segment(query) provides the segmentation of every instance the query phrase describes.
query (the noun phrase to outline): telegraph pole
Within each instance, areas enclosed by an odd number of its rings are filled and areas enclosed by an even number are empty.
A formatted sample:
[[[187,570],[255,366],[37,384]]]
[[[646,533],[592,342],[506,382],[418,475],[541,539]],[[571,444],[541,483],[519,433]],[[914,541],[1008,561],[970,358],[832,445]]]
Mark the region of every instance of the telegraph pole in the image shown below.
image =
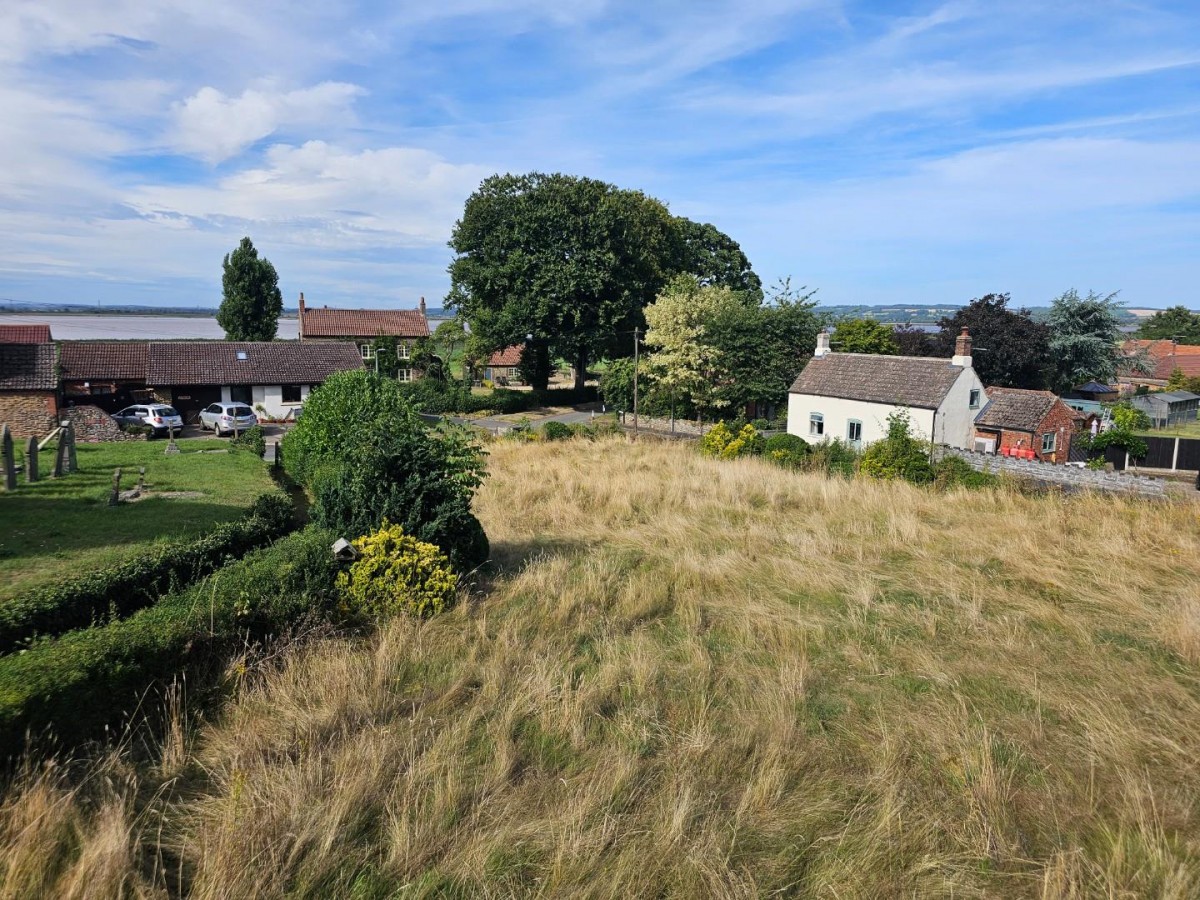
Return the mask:
[[[633,332],[634,338],[634,360],[635,364],[633,384],[633,402],[634,424],[634,441],[636,441],[639,431],[638,404],[638,379],[639,357],[639,330],[636,326]]]

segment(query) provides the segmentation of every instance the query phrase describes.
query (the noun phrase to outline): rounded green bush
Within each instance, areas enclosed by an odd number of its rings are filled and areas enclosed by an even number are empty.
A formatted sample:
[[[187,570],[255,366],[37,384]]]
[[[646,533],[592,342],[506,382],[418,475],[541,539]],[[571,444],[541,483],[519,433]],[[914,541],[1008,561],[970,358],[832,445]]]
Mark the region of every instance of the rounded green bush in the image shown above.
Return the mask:
[[[571,438],[573,434],[571,427],[564,423],[556,421],[545,422],[542,428],[544,438],[548,441],[565,440]]]

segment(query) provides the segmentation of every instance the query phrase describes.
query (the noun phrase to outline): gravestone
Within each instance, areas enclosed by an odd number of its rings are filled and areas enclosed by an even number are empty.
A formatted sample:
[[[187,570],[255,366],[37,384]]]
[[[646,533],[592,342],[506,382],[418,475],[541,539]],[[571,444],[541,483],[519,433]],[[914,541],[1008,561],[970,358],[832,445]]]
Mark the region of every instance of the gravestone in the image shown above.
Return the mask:
[[[0,429],[0,443],[2,447],[5,490],[12,491],[16,489],[17,484],[15,464],[15,455],[12,436],[7,425],[2,425]]]
[[[26,445],[26,479],[27,483],[35,483],[38,479],[38,447],[37,438],[30,436]]]
[[[67,445],[67,458],[68,472],[73,473],[78,472],[78,466],[76,450],[75,432],[73,423],[69,420],[65,423],[64,431],[64,435]]]
[[[118,505],[120,500],[120,491],[121,469],[116,468],[113,475],[112,489],[108,505],[113,508]]]
[[[169,440],[164,452],[165,455],[172,455],[177,454],[180,452],[175,440],[175,431],[173,426],[168,426],[168,434]]]

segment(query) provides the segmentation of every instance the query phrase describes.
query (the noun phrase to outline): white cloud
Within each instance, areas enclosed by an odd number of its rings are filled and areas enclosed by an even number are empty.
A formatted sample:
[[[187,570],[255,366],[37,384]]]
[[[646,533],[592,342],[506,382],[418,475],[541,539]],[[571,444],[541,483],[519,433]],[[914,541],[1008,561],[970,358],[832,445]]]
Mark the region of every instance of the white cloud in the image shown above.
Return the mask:
[[[270,89],[247,89],[239,96],[231,98],[209,85],[173,108],[175,122],[167,144],[174,150],[215,163],[226,160],[282,128],[304,126],[323,130],[343,126],[353,121],[352,104],[366,91],[357,85],[329,81],[307,88],[284,92]]]

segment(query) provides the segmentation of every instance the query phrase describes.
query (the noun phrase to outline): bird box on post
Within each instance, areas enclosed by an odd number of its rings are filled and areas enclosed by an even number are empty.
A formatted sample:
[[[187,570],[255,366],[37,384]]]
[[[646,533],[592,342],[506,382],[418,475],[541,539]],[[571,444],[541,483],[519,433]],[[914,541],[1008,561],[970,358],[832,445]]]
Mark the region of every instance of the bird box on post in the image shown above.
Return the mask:
[[[333,555],[340,562],[350,562],[357,558],[358,553],[351,543],[343,538],[339,538],[332,546]]]

